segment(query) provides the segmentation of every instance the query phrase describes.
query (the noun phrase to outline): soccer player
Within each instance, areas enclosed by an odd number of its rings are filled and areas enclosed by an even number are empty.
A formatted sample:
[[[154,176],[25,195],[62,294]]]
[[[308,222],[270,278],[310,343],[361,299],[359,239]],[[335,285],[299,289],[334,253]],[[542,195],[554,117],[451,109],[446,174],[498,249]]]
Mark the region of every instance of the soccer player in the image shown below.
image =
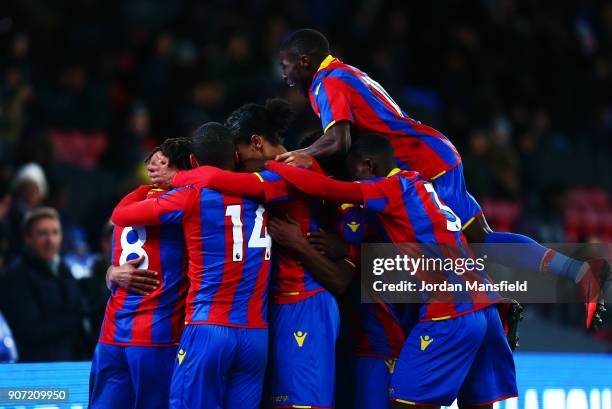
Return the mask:
[[[281,46],[279,55],[283,78],[289,86],[296,87],[304,96],[309,97],[314,112],[320,117],[324,135],[309,147],[298,151],[319,158],[345,154],[359,133],[375,132],[386,136],[394,147],[396,164],[400,169],[418,171],[425,180],[433,182],[436,190],[442,199],[459,217],[465,235],[471,242],[492,245],[485,247],[488,257],[505,265],[530,271],[547,272],[565,277],[579,284],[588,303],[586,327],[602,325],[604,284],[610,274],[610,266],[605,260],[599,259],[581,262],[542,246],[530,238],[520,234],[496,232],[491,230],[479,205],[466,188],[460,156],[453,144],[440,132],[408,116],[379,84],[363,72],[343,62],[331,55],[328,40],[319,32],[309,29],[302,29],[291,34]],[[295,161],[294,151],[281,155],[277,159],[290,163]],[[523,246],[494,246],[498,243],[519,243]]]
[[[189,289],[186,300],[185,329],[181,338],[170,389],[170,408],[227,408],[254,409],[259,407],[267,359],[268,343],[267,300],[271,252],[271,241],[266,231],[267,213],[263,206],[251,200],[226,195],[211,189],[188,187],[173,190],[157,198],[147,199],[142,189],[115,208],[112,218],[116,225],[157,225],[169,223],[182,224],[189,258]],[[234,171],[234,146],[229,130],[219,123],[207,123],[196,130],[192,138],[192,153],[190,157],[193,167],[207,165]]]
[[[185,243],[180,225],[163,223],[158,226],[125,225],[115,227],[113,234],[112,264],[123,267],[109,268],[108,279],[112,293],[108,301],[100,336],[93,358],[90,379],[90,408],[168,408],[170,382],[179,339],[183,329],[185,299],[187,287]],[[189,141],[182,138],[167,139],[147,158],[148,168],[162,165],[178,170],[191,168],[189,161]],[[124,201],[137,193],[153,199],[167,192],[147,186],[136,193],[129,194]],[[126,266],[128,271],[138,267],[139,272],[127,274],[131,279],[125,283],[123,271]],[[152,277],[153,271],[160,274]],[[123,285],[117,289],[118,282]]]
[[[421,295],[425,298],[435,297],[446,302],[420,304],[418,322],[407,336],[392,376],[390,394],[393,408],[450,405],[457,397],[462,408],[492,408],[492,402],[516,396],[517,390],[513,358],[495,305],[500,299],[496,293],[480,294],[477,301],[455,302],[452,297],[428,292]],[[367,213],[374,215],[383,242],[402,243],[448,244],[465,251],[465,240],[453,212],[440,201],[430,183],[423,180],[418,173],[396,169],[393,147],[387,139],[378,134],[361,137],[353,146],[347,160],[349,170],[354,179],[361,179],[361,183],[340,182],[312,172],[272,161],[268,162],[267,167],[277,173],[306,194],[324,199],[361,204]],[[470,274],[470,280],[485,283],[489,280],[485,275],[466,272],[460,279]]]
[[[335,351],[339,328],[339,310],[334,296],[312,276],[312,269],[322,270],[324,274],[332,275],[338,267],[312,249],[304,255],[308,248],[292,248],[278,241],[279,246],[273,258],[272,293],[272,302],[270,306],[270,343],[271,405],[276,408],[301,407],[334,408],[335,376]],[[173,179],[173,187],[193,185],[215,189],[225,193],[248,197],[265,202],[271,218],[292,218],[297,225],[302,237],[319,229],[321,206],[320,201],[306,197],[292,188],[280,177],[269,171],[254,173],[234,173],[208,167],[201,167],[190,171],[177,173]],[[286,130],[292,117],[289,104],[285,100],[271,99],[265,105],[247,104],[234,111],[226,121],[226,125],[232,132],[237,154],[241,162],[269,160],[286,151],[282,144],[281,133]]]
[[[365,241],[380,242],[368,226],[367,217],[359,206],[344,204],[339,206],[336,217],[335,230],[342,239],[332,234],[322,231],[311,233],[305,239],[293,222],[274,218],[270,222],[270,234],[275,241],[289,247],[302,254],[302,259],[320,263],[316,257],[322,257],[336,262],[337,268],[312,269],[314,277],[331,290],[340,296],[341,315],[348,328],[344,328],[350,353],[353,357],[354,369],[350,374],[354,379],[354,400],[356,408],[387,409],[389,402],[389,388],[392,374],[405,338],[402,323],[406,321],[408,331],[412,324],[406,310],[402,314],[395,306],[382,303],[361,303],[361,289],[357,267],[360,263],[360,244]]]

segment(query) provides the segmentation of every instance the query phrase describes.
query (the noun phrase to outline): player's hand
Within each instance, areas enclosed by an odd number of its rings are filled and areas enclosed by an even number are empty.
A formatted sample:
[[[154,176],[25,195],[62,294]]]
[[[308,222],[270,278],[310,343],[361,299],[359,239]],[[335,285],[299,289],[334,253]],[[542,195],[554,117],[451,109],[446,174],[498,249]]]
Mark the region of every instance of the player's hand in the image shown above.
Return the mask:
[[[270,218],[268,225],[268,231],[273,240],[280,246],[296,250],[303,246],[308,244],[304,237],[299,223],[288,215],[287,214],[286,221],[279,217]]]
[[[176,170],[170,167],[169,159],[158,150],[151,158],[147,166],[148,175],[155,187],[162,189],[172,189],[172,180],[176,172]]]
[[[349,246],[348,243],[342,240],[334,234],[328,233],[321,229],[307,234],[307,241],[318,251],[324,255],[334,260],[346,258],[348,254],[348,250]]]
[[[294,166],[298,167],[302,167],[308,169],[312,166],[313,160],[311,156],[295,151],[287,152],[283,154],[276,156],[275,160],[284,163]]]
[[[110,266],[107,271],[106,280],[111,290],[117,287],[122,288],[129,292],[140,295],[147,295],[155,290],[159,287],[160,283],[158,279],[158,273],[154,271],[143,269],[138,269],[137,266],[144,260],[144,256],[140,256],[139,258],[131,260],[119,266]]]

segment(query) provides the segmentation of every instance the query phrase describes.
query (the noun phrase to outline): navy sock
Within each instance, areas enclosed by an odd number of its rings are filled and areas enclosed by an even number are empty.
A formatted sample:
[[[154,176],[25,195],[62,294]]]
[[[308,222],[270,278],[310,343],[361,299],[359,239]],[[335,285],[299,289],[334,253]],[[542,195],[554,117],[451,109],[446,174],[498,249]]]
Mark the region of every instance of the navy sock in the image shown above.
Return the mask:
[[[578,281],[582,275],[586,263],[573,259],[541,245],[529,237],[520,234],[501,232],[491,232],[485,238],[485,244],[484,249],[490,260],[506,266],[536,272],[544,271],[567,278],[573,281]],[[516,244],[523,244],[520,246],[506,246],[492,245],[497,243]]]

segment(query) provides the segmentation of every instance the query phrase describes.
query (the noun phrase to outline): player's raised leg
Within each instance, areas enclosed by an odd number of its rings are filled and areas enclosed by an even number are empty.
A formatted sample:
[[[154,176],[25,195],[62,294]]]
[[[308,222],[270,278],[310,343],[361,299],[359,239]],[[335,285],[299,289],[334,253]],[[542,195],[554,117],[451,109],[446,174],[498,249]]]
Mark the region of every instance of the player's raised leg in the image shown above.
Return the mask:
[[[507,266],[534,272],[546,272],[566,278],[580,285],[582,294],[585,298],[585,302],[593,304],[587,310],[587,328],[593,323],[595,327],[601,324],[603,309],[603,293],[604,285],[610,274],[610,265],[604,260],[579,261],[543,246],[525,235],[507,232],[494,232],[489,226],[479,205],[472,195],[468,192],[464,178],[462,164],[453,168],[433,180],[436,191],[445,203],[455,212],[462,222],[462,230],[471,243],[484,243],[484,249],[489,259]],[[518,246],[502,246],[498,244],[521,244]]]

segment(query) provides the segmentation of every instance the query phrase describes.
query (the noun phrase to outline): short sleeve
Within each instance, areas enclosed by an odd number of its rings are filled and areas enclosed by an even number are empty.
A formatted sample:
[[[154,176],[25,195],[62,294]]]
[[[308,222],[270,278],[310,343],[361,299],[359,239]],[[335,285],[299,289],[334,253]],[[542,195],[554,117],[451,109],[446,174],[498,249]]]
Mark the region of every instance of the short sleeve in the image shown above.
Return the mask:
[[[313,91],[314,97],[320,116],[322,128],[325,132],[335,123],[345,120],[354,123],[354,117],[351,109],[350,94],[350,90],[348,85],[339,79],[335,78],[325,78],[315,85]]]

